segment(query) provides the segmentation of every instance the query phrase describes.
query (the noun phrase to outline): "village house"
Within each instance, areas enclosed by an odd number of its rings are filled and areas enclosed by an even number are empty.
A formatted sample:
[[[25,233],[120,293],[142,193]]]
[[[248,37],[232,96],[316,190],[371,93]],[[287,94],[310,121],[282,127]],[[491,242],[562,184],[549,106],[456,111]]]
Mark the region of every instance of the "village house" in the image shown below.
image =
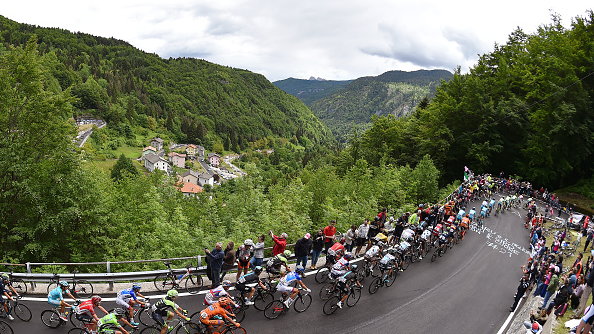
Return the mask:
[[[190,144],[186,146],[186,152],[188,156],[195,156],[196,154],[196,150],[197,146],[193,144]]]
[[[186,154],[182,154],[175,152],[169,152],[168,155],[169,161],[175,166],[181,168],[185,168],[185,162]]]
[[[144,147],[142,155],[143,157],[148,154],[156,154],[157,152],[157,151],[154,147],[150,146]]]
[[[182,195],[190,197],[195,197],[196,195],[197,194],[203,191],[202,187],[201,187],[196,184],[189,182],[183,182],[182,186],[178,189],[184,194]]]
[[[208,161],[210,165],[214,167],[218,167],[220,164],[221,157],[218,154],[214,153],[209,153],[208,156]]]
[[[211,186],[214,186],[215,179],[213,174],[207,173],[209,172],[205,172],[200,174],[199,173],[198,185],[199,183],[202,187],[203,186],[207,184]]]
[[[151,172],[152,172],[156,169],[161,170],[169,174],[171,173],[171,167],[168,162],[157,155],[153,154],[148,154],[144,156],[144,167]]]
[[[182,181],[186,183],[190,183],[199,184],[199,176],[200,174],[198,172],[190,170],[188,170],[188,171],[181,175],[182,179]]]
[[[163,144],[164,142],[162,138],[156,137],[157,138],[153,138],[151,142],[151,146],[153,147],[158,151],[162,150],[163,148]]]

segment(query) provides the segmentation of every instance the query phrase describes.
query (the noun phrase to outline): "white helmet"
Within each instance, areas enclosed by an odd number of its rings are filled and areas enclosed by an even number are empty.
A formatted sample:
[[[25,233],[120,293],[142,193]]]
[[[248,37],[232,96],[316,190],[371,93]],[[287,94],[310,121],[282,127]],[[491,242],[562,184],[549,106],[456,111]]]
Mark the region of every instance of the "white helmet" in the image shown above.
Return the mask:
[[[244,245],[249,246],[253,246],[254,244],[254,243],[251,239],[247,239],[244,241]]]

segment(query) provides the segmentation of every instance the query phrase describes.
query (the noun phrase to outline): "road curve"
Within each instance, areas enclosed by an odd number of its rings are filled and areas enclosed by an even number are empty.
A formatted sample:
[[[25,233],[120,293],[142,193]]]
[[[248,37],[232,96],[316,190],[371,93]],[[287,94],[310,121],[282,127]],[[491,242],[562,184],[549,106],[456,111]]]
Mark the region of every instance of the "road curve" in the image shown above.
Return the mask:
[[[249,309],[242,325],[252,334],[283,333],[438,333],[446,334],[471,333],[496,333],[508,315],[520,274],[520,268],[528,256],[524,249],[528,244],[527,230],[523,227],[520,216],[524,216],[524,210],[515,210],[487,219],[483,230],[470,231],[465,239],[432,264],[428,258],[412,265],[398,277],[394,285],[389,288],[382,288],[374,295],[369,295],[366,285],[361,299],[355,307],[338,310],[333,316],[325,316],[322,312],[322,303],[317,296],[320,287],[310,275],[304,282],[313,290],[314,300],[311,306],[306,312],[299,314],[292,310],[275,320],[267,320],[261,312]],[[44,302],[25,301],[34,314],[31,323],[24,323],[18,320],[10,322],[16,333],[66,333],[70,325],[54,330],[45,327],[40,320],[40,312],[50,307]],[[179,304],[193,313],[201,309],[203,295],[180,297]],[[107,302],[106,309],[116,305],[112,302]]]

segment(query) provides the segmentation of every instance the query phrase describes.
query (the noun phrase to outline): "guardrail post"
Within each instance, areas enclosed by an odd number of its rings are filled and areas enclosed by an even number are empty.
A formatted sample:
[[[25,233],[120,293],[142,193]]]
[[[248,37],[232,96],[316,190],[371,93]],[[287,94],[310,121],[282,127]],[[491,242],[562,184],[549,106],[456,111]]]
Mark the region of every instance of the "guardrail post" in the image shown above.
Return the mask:
[[[202,256],[200,255],[198,255],[197,260],[197,267],[201,267],[202,265]]]
[[[111,291],[115,290],[114,289],[114,283],[112,279],[110,278],[109,279],[108,289]],[[110,261],[107,261],[106,264],[106,271],[107,273],[111,273],[111,265]]]
[[[27,262],[26,265],[26,269],[28,274],[31,274],[31,266],[30,262]],[[31,281],[31,290],[34,291],[35,289],[35,282],[33,281]]]

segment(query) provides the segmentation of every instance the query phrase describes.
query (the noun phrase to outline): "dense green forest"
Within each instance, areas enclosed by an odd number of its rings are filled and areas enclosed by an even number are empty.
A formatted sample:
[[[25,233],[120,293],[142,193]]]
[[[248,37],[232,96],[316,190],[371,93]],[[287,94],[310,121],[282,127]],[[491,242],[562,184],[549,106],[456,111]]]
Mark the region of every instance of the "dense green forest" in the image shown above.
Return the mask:
[[[564,28],[556,16],[550,24],[541,26],[535,34],[527,34],[519,29],[510,34],[508,41],[502,45],[496,45],[493,51],[482,56],[468,74],[462,74],[458,71],[450,81],[440,86],[431,102],[418,108],[411,116],[402,118],[384,117],[375,119],[371,128],[352,142],[345,155],[363,158],[375,167],[382,163],[391,163],[399,165],[414,164],[427,154],[431,155],[445,181],[455,179],[465,164],[480,173],[506,171],[551,189],[571,184],[582,178],[591,177],[593,170],[594,150],[594,14],[590,10],[585,17],[576,17],[569,28]]]
[[[316,100],[310,105],[313,111],[332,131],[339,141],[345,142],[352,136],[369,128],[373,116],[393,115],[399,117],[410,114],[420,103],[426,103],[427,99],[433,96],[437,86],[444,80],[452,78],[452,73],[444,70],[420,70],[411,72],[399,71],[390,71],[375,77],[365,77],[354,80],[346,86],[330,95]]]
[[[4,47],[24,45],[34,34],[37,38],[40,52],[46,55],[46,66],[53,77],[52,88],[56,90],[69,91],[76,100],[73,104],[75,114],[91,114],[102,118],[113,126],[123,123],[150,128],[162,126],[178,141],[201,144],[209,148],[217,141],[223,142],[226,150],[239,151],[246,148],[249,142],[269,136],[289,138],[295,136],[299,141],[325,144],[333,142],[330,132],[300,101],[272,85],[264,76],[247,71],[213,64],[203,60],[187,58],[163,59],[156,55],[143,52],[121,40],[100,37],[53,28],[46,28],[14,22],[0,15],[0,44]]]
[[[298,98],[307,105],[310,106],[316,101],[326,97],[334,93],[347,85],[351,80],[338,81],[334,80],[328,80],[310,79],[308,80],[292,78],[285,79],[273,82],[274,85],[286,92]]]

